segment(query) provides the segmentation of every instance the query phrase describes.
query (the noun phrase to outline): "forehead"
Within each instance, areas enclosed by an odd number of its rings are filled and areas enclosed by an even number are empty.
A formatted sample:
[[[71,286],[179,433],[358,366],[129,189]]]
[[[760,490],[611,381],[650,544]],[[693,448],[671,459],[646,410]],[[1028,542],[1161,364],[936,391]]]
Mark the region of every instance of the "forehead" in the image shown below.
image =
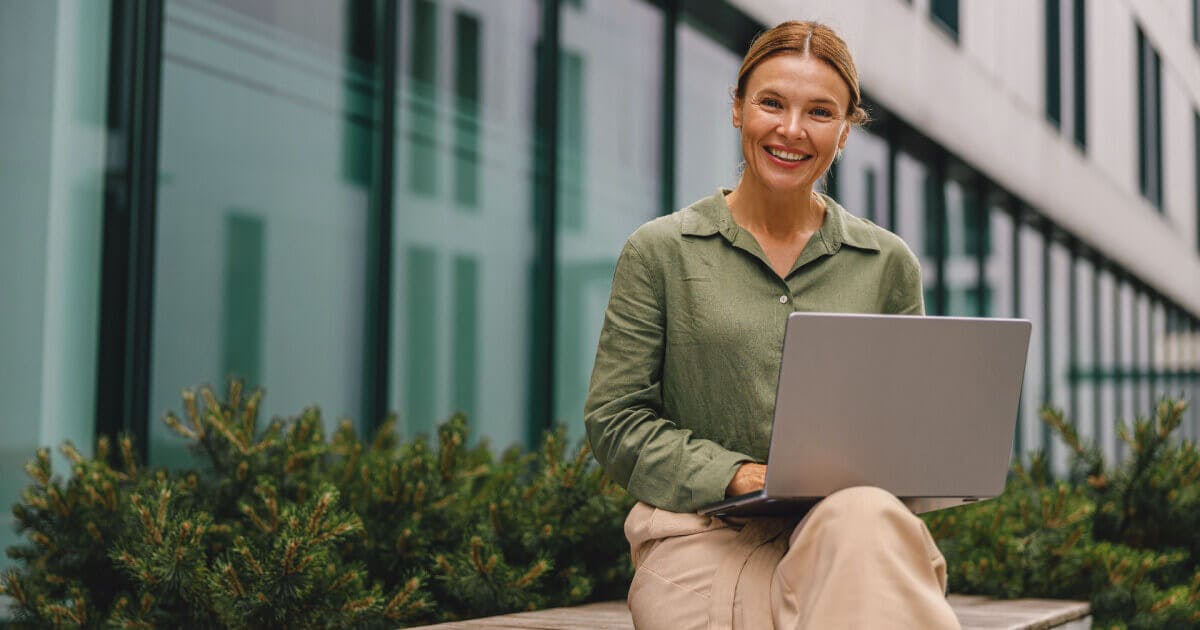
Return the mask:
[[[751,72],[747,82],[747,92],[751,94],[762,91],[769,90],[788,95],[807,98],[827,98],[842,103],[849,102],[849,89],[836,70],[828,63],[812,55],[797,53],[783,53],[769,57],[758,64]]]

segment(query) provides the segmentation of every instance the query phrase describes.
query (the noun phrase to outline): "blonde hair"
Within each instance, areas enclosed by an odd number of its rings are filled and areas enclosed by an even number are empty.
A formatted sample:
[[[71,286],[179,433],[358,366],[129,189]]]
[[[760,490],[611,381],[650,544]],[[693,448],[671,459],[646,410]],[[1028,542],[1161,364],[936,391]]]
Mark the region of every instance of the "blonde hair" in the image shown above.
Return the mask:
[[[871,118],[861,103],[861,94],[856,67],[845,42],[829,27],[814,21],[788,21],[780,24],[762,33],[755,38],[743,61],[739,71],[734,96],[739,101],[744,98],[749,76],[758,65],[772,56],[788,53],[810,55],[828,64],[837,72],[849,89],[850,99],[845,114],[850,124],[857,125],[865,124]]]

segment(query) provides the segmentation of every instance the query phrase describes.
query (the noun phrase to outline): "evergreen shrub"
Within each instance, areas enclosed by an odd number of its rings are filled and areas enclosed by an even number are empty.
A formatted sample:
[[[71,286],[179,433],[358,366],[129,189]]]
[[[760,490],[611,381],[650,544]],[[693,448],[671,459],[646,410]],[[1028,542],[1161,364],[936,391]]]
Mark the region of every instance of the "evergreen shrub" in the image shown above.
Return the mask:
[[[1046,457],[1038,451],[1014,466],[1005,493],[992,501],[926,514],[924,518],[947,559],[951,591],[1005,598],[1032,597],[1090,600],[1095,628],[1175,629],[1200,627],[1200,486],[1200,457],[1194,442],[1171,435],[1180,427],[1186,403],[1165,399],[1159,402],[1153,417],[1136,419],[1131,428],[1121,424],[1117,430],[1130,455],[1110,468],[1097,445],[1085,443],[1060,411],[1044,407],[1040,415],[1062,439],[1072,454],[1068,478],[1054,481]]]
[[[368,442],[357,435],[348,420],[326,437],[319,409],[308,408],[297,418],[259,425],[260,389],[245,396],[240,382],[232,381],[222,401],[209,388],[183,392],[183,418],[169,413],[164,421],[191,444],[204,464],[197,470],[146,469],[137,462],[130,438],[120,437],[115,449],[102,437],[92,458],[83,457],[68,443],[61,448],[72,466],[66,478],[53,475],[49,450],[41,449],[26,468],[33,481],[12,509],[25,542],[7,549],[16,566],[0,576],[0,588],[12,598],[11,619],[16,627],[363,628],[411,625],[622,597],[632,573],[621,524],[633,501],[595,466],[586,446],[568,454],[562,429],[547,433],[534,454],[511,449],[495,458],[485,441],[469,446],[466,419],[459,414],[437,428],[436,440],[399,440],[391,418]]]

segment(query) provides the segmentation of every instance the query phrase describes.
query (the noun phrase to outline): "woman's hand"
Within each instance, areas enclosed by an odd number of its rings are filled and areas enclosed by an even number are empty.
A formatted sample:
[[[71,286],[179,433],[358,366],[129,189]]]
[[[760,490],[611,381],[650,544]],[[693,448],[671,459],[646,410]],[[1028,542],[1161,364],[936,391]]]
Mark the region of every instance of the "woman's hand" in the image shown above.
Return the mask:
[[[764,489],[765,481],[766,465],[754,463],[744,463],[739,468],[727,487],[726,496],[734,497]]]

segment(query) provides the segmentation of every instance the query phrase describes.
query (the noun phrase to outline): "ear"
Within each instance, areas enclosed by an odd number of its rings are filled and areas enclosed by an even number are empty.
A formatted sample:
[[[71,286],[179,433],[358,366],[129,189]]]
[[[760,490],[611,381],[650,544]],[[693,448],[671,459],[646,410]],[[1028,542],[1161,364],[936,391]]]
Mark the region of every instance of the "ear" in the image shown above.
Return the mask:
[[[846,144],[851,127],[850,123],[843,123],[843,128],[839,139],[838,148],[839,150],[844,148]]]
[[[734,128],[740,129],[742,125],[742,116],[741,112],[742,106],[742,99],[734,98],[732,106],[732,124]]]

